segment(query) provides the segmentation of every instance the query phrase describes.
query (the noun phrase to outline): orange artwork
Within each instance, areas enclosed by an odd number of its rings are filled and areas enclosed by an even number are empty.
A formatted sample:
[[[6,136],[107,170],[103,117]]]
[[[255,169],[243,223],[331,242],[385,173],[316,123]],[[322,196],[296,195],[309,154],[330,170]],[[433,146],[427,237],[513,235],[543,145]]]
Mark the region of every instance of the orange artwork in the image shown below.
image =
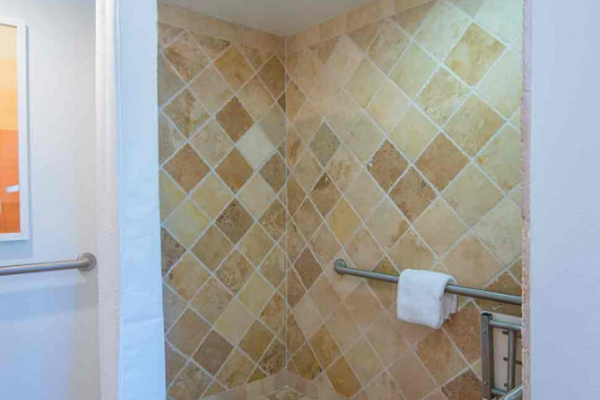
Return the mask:
[[[17,233],[21,232],[20,209],[19,172],[18,123],[17,44],[17,28],[0,24],[0,234],[9,233]]]

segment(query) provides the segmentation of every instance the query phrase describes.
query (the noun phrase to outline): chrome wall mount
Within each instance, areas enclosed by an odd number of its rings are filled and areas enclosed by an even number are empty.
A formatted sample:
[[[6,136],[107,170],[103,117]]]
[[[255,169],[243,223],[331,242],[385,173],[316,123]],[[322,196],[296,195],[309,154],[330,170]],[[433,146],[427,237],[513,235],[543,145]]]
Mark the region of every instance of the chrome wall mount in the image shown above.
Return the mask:
[[[44,263],[28,264],[0,267],[0,276],[16,275],[32,273],[68,270],[78,269],[83,272],[93,270],[97,264],[96,257],[90,253],[83,253],[75,260],[61,261]]]

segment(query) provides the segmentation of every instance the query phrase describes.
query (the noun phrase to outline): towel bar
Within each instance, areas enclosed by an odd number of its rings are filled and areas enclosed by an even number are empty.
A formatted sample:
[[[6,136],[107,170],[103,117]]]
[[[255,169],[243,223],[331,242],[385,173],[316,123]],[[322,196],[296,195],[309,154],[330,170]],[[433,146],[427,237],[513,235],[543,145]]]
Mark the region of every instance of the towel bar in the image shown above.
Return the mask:
[[[96,259],[94,255],[89,253],[84,253],[79,256],[77,260],[62,261],[45,263],[28,264],[0,267],[0,276],[17,275],[30,273],[45,272],[64,270],[78,269],[82,271],[89,271],[96,267]]]
[[[485,290],[450,284],[446,287],[446,292],[458,295],[463,296],[487,300],[508,304],[518,305],[522,305],[522,297],[503,293],[492,292]],[[399,277],[391,275],[369,271],[349,268],[344,260],[340,259],[335,260],[334,269],[338,274],[345,275],[350,275],[393,283],[398,283]]]

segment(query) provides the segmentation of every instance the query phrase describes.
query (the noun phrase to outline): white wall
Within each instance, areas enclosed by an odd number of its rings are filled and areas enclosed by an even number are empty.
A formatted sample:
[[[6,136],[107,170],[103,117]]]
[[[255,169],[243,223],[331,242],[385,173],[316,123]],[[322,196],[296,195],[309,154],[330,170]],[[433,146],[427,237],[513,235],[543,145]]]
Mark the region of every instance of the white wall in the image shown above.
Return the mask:
[[[600,198],[600,131],[598,127],[600,76],[600,48],[597,41],[600,36],[600,2],[593,0],[533,0],[532,21],[533,31],[532,78],[533,107],[532,132],[531,254],[532,392],[534,400],[567,399],[600,399],[600,381],[597,374],[600,357]]]
[[[94,0],[0,0],[0,17],[23,19],[29,27],[30,140],[32,241],[20,243],[0,243],[0,265],[76,258],[81,251],[95,252],[95,119],[94,96],[95,20]],[[30,400],[94,400],[99,398],[97,299],[96,272],[84,275],[75,271],[0,278],[0,398]]]

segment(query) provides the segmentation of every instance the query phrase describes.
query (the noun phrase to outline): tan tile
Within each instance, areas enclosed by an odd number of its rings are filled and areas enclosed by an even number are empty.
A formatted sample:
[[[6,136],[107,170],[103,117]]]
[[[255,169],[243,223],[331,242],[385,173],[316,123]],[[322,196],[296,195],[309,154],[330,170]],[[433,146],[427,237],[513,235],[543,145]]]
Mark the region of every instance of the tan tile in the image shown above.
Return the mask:
[[[514,274],[518,281],[520,283],[523,279],[523,267],[522,260],[519,260],[515,262],[511,268],[511,272]]]
[[[294,217],[296,223],[300,231],[304,237],[308,240],[320,225],[322,220],[317,211],[310,201],[307,199],[300,207]]]
[[[378,21],[354,30],[348,33],[347,35],[361,50],[366,51],[374,40],[378,33],[382,25],[382,21]]]
[[[383,363],[387,366],[389,366],[397,359],[408,350],[408,345],[397,330],[394,324],[387,315],[384,315],[372,326],[367,333],[367,337]]]
[[[245,207],[255,218],[259,218],[266,210],[275,198],[276,195],[266,181],[259,174],[255,174],[239,193],[239,198]]]
[[[321,215],[325,217],[331,210],[334,207],[340,196],[339,192],[333,183],[331,179],[327,174],[324,174],[315,185],[310,195]]]
[[[310,381],[317,377],[320,374],[322,370],[314,354],[307,343],[293,356],[293,361],[297,369],[300,376],[305,379]]]
[[[238,344],[254,319],[252,316],[238,300],[233,300],[224,310],[215,323],[215,329],[227,340],[234,345]]]
[[[336,98],[341,89],[335,80],[336,72],[325,67],[319,76],[318,76],[314,85],[309,94],[309,98],[320,113],[326,115],[337,107],[332,103]]]
[[[345,303],[347,306],[350,313],[364,331],[376,322],[376,321],[384,312],[375,296],[371,291],[367,283],[362,282],[357,288],[346,300]]]
[[[476,15],[484,1],[485,0],[451,0],[455,5],[468,14],[473,17]]]
[[[256,42],[250,40],[250,42],[253,47],[244,46],[240,46],[240,50],[254,68],[255,70],[259,70],[273,55],[273,52],[261,48],[260,41]],[[252,33],[257,32],[251,28],[247,33],[251,33],[247,36],[251,37]]]
[[[345,88],[349,95],[353,97],[357,104],[364,108],[366,107],[377,91],[383,82],[384,77],[370,61],[365,58],[356,69]]]
[[[347,29],[350,31],[382,19],[393,14],[394,10],[393,3],[390,1],[380,1],[371,2],[357,7],[347,13]]]
[[[164,110],[167,115],[175,124],[181,133],[186,137],[191,137],[201,125],[209,119],[209,115],[207,111],[200,102],[190,91],[186,89],[182,92],[167,105]]]
[[[195,258],[188,254],[186,254],[176,267],[168,273],[164,280],[183,298],[188,301],[194,297],[199,289],[207,280],[210,276],[208,272]]]
[[[368,280],[367,282],[376,296],[386,309],[396,302],[397,296],[397,289],[396,285],[391,285],[387,282],[372,280]],[[394,276],[398,276],[398,272],[387,257],[384,257],[373,270],[375,272]]]
[[[193,32],[191,33],[200,45],[210,57],[214,59],[216,57],[229,47],[231,43],[227,40],[218,38],[211,36]]]
[[[399,270],[401,271],[405,269],[417,269],[426,270],[430,269],[433,265],[435,258],[433,254],[422,240],[411,230],[406,233],[394,247],[389,254],[391,259]]]
[[[299,302],[305,294],[305,290],[302,284],[300,279],[297,274],[293,269],[290,269],[287,274],[287,302],[290,307],[294,308]]]
[[[511,51],[506,51],[500,58],[494,66],[482,80],[477,87],[478,93],[501,113],[504,117],[509,118],[521,106],[522,84],[522,61],[518,54]]]
[[[413,106],[406,112],[398,124],[390,133],[390,140],[399,147],[402,151],[409,159],[414,160],[420,155],[433,138],[437,132],[437,127],[427,119],[423,113]]]
[[[379,243],[379,244],[388,249],[392,247],[401,236],[405,233],[408,228],[408,223],[407,221],[389,199],[386,199],[377,209],[369,219],[367,225],[372,234],[373,234]]]
[[[287,183],[287,200],[288,212],[293,215],[297,210],[302,203],[306,196],[302,187],[295,178],[294,176],[289,176]]]
[[[192,302],[192,306],[208,321],[212,323],[216,322],[218,318],[228,305],[232,299],[232,296],[218,280],[214,278],[210,278]]]
[[[444,328],[468,362],[473,363],[481,356],[480,349],[480,316],[478,310],[473,303],[469,303],[453,316],[444,324]]]
[[[253,125],[253,119],[237,97],[233,97],[216,115],[216,118],[219,123],[232,140],[235,142],[239,141]]]
[[[213,115],[230,99],[233,94],[227,83],[215,67],[211,65],[207,68],[197,77],[190,83],[190,89],[192,92]]]
[[[286,219],[286,211],[284,207],[278,200],[272,202],[272,203],[269,207],[264,213],[260,219],[260,222],[264,229],[270,234],[273,239],[278,240],[285,231]]]
[[[327,221],[332,231],[341,243],[344,244],[351,238],[360,225],[360,219],[345,199],[342,199],[334,209]]]
[[[336,341],[343,351],[347,350],[352,343],[359,337],[360,331],[358,326],[351,316],[346,307],[342,305],[328,318],[326,325]]]
[[[446,127],[446,131],[461,147],[466,152],[473,157],[498,130],[502,126],[503,122],[502,118],[477,96],[473,94],[452,118]]]
[[[216,218],[227,204],[231,201],[233,197],[228,188],[215,174],[211,173],[199,184],[192,194],[192,201],[212,219]]]
[[[244,384],[254,369],[254,364],[245,356],[239,351],[235,350],[218,374],[217,379],[227,386],[229,388],[233,388]]]
[[[217,220],[217,225],[233,243],[237,243],[246,233],[252,224],[252,218],[250,215],[237,200],[234,200],[222,213]]]
[[[386,372],[384,372],[370,383],[364,390],[364,394],[366,395],[365,399],[371,400],[384,399],[392,399],[396,397],[400,396],[397,386],[391,376]]]
[[[448,400],[477,400],[481,398],[481,382],[470,369],[447,384],[441,389]]]
[[[292,262],[299,256],[300,252],[305,248],[306,242],[302,236],[300,230],[294,222],[290,219],[288,223],[287,232],[286,242],[287,246],[287,251],[288,257]]]
[[[210,376],[189,362],[184,369],[175,380],[169,388],[168,391],[169,396],[176,400],[194,400],[199,398],[203,394],[210,384],[211,380]]]
[[[391,73],[390,78],[400,86],[409,97],[414,98],[424,85],[435,70],[437,63],[416,44],[412,44],[406,51]]]
[[[259,224],[255,224],[249,231],[248,233],[239,244],[240,249],[250,260],[257,268],[273,246],[274,244],[265,231],[261,228]]]
[[[223,392],[226,390],[220,383],[215,380],[212,383],[209,387],[207,391],[205,392],[205,396],[212,396]]]
[[[336,72],[336,76],[337,82],[341,85],[346,84],[357,68],[362,58],[360,48],[347,36],[342,36],[338,42],[332,54],[327,62],[327,67]]]
[[[231,244],[227,239],[216,227],[211,226],[199,241],[195,245],[192,250],[197,257],[209,268],[214,271],[229,252],[233,246]]]
[[[521,211],[519,207],[509,199],[505,198],[487,215],[475,226],[475,231],[478,235],[499,260],[506,265],[511,262],[521,253],[522,247],[522,226]]]
[[[408,44],[408,39],[396,25],[396,24],[389,20],[383,23],[383,25],[377,37],[368,50],[369,57],[384,73],[388,73],[396,62]]]
[[[164,332],[168,331],[183,313],[186,307],[185,301],[170,288],[165,284],[163,284],[163,304],[164,326]]]
[[[383,367],[376,354],[366,338],[363,337],[352,346],[345,354],[346,357],[352,368],[362,383],[365,384],[369,382],[374,378],[382,371]]]
[[[166,116],[161,112],[158,119],[159,125],[159,160],[161,164],[174,154],[185,142],[184,138]]]
[[[507,273],[504,273],[496,280],[484,288],[490,291],[515,295],[522,296],[522,290],[518,283]],[[484,300],[476,300],[479,307],[486,311],[502,314],[506,314],[521,317],[521,306],[511,305]]]
[[[302,185],[305,191],[309,192],[320,177],[322,173],[322,168],[317,160],[309,151],[305,151],[298,162],[294,171],[295,175],[298,180]]]
[[[310,145],[311,149],[323,167],[325,167],[340,145],[340,141],[337,137],[331,130],[327,124],[322,124],[318,131],[316,133]]]
[[[411,167],[407,173],[403,176],[390,193],[390,197],[403,212],[409,220],[414,221],[429,205],[435,199],[435,193],[426,181]]]
[[[158,24],[158,37],[159,53],[163,49],[182,33],[184,29],[164,23],[160,22]]]
[[[191,146],[186,145],[168,162],[164,166],[165,169],[170,175],[182,188],[188,192],[193,189],[204,176],[209,172],[209,168],[201,159]]]
[[[207,228],[211,221],[190,201],[186,201],[181,205],[179,206],[166,222],[165,226],[184,246],[189,247],[195,242],[200,234]]]
[[[386,141],[379,149],[367,165],[368,170],[381,186],[387,192],[409,165],[404,158],[389,141]]]
[[[458,148],[444,135],[440,134],[425,151],[417,161],[416,165],[425,175],[439,190],[443,190],[463,168],[468,163],[468,158],[462,154]]]
[[[224,285],[236,295],[242,287],[243,287],[253,271],[252,267],[248,261],[238,252],[234,251],[224,262],[217,272],[216,275],[223,285]]]
[[[237,92],[237,96],[250,114],[256,121],[260,120],[267,112],[274,101],[267,89],[257,76],[256,76],[245,84],[243,88]]]
[[[186,359],[178,353],[172,349],[172,347],[168,345],[165,345],[165,363],[166,381],[167,385],[169,385],[185,365]]]
[[[379,247],[367,229],[360,229],[347,245],[346,249],[356,266],[361,269],[370,270],[374,268],[383,254]]]
[[[208,335],[194,355],[194,360],[207,371],[214,376],[226,360],[229,355],[233,350],[233,346],[213,329]]]
[[[161,229],[162,266],[162,270],[163,276],[174,265],[185,252],[185,247],[174,238],[172,236],[165,228]]]
[[[376,206],[380,201],[384,195],[384,193],[366,171],[362,170],[357,176],[346,192],[346,197],[355,209],[364,219],[368,218]]]
[[[309,93],[315,83],[318,76],[322,72],[323,65],[311,49],[306,49],[299,54],[298,64],[294,71],[290,71],[297,84],[305,93]]]
[[[285,325],[285,301],[279,294],[275,294],[267,304],[263,310],[260,316],[262,322],[269,328],[274,332],[279,332]]]
[[[417,400],[422,398],[436,388],[434,381],[429,376],[426,370],[413,352],[409,351],[403,355],[390,367],[389,371],[391,375],[395,380],[407,400]]]
[[[507,191],[511,190],[514,187],[521,181],[521,134],[508,125],[506,125],[501,131],[477,157],[477,161],[488,175],[492,177],[500,187]]]
[[[293,121],[305,100],[306,96],[302,92],[296,83],[293,80],[289,79],[288,80],[286,91],[286,109],[289,120]]]
[[[284,280],[286,272],[286,266],[285,255],[282,250],[277,246],[267,257],[263,263],[260,269],[261,273],[268,282],[274,287],[278,287],[280,283]]]
[[[326,368],[342,353],[328,330],[324,324],[309,341],[316,357],[322,366]]]
[[[187,355],[191,355],[203,339],[208,333],[210,326],[194,312],[188,309],[180,318],[167,335],[168,340],[182,352]]]
[[[458,352],[443,331],[439,330],[435,330],[417,345],[417,353],[438,384],[442,384],[454,376],[467,366]]]
[[[340,191],[343,192],[348,188],[354,177],[362,168],[360,163],[351,153],[346,146],[340,146],[327,167],[327,173],[334,182]]]
[[[205,68],[209,61],[207,55],[203,52],[198,44],[191,34],[186,32],[181,35],[164,50],[164,54],[165,56],[183,79],[183,80],[187,82]]]
[[[446,65],[465,81],[470,85],[476,85],[495,62],[504,50],[505,46],[498,41],[492,36],[487,33],[476,24],[471,24],[459,42],[449,55],[445,61]]]
[[[293,128],[287,129],[286,140],[286,159],[287,163],[290,168],[295,166],[299,162],[300,158],[304,153],[306,151],[308,151],[307,147],[296,133]]]
[[[212,120],[204,126],[190,141],[195,150],[197,151],[208,164],[214,167],[230,152],[233,147],[233,144],[229,138],[218,124],[213,120]]]
[[[426,400],[448,400],[447,398],[443,393],[441,389],[439,389],[433,392],[424,399]]]
[[[395,16],[394,15],[394,20],[399,23],[404,30],[411,35],[415,33],[430,10],[435,3],[434,1],[430,1],[416,7],[412,7],[405,11],[402,9],[403,11]]]
[[[334,235],[329,228],[327,224],[323,224],[315,233],[310,241],[311,248],[316,258],[322,265],[327,267],[341,248]]]
[[[272,375],[276,374],[284,370],[287,360],[287,354],[285,346],[278,340],[276,338],[271,344],[265,353],[263,357],[259,363],[260,366],[267,374]]]
[[[322,269],[321,267],[314,257],[311,251],[307,247],[295,263],[294,266],[302,282],[307,289],[311,289],[310,288],[322,273]]]
[[[318,279],[312,287],[309,292],[323,318],[327,318],[337,307],[341,301],[327,277],[323,274]]]
[[[286,328],[287,336],[287,348],[288,354],[292,355],[305,343],[305,339],[292,313],[288,311],[287,320],[287,330]]]
[[[444,69],[440,69],[431,79],[425,88],[422,90],[417,98],[418,103],[422,106],[425,112],[438,124],[444,124],[461,105],[468,93],[468,87],[463,84]]]
[[[347,134],[361,115],[361,109],[350,96],[343,91],[340,91],[337,95],[331,102],[331,108],[326,115],[327,120],[336,133],[342,137]]]
[[[361,384],[345,358],[341,356],[326,372],[328,377],[336,391],[340,394],[349,398],[355,395],[361,389]]]
[[[278,97],[284,92],[285,88],[285,71],[284,67],[281,63],[277,57],[271,57],[271,59],[263,66],[258,75],[262,80],[270,92],[274,97]]]
[[[255,321],[246,334],[238,346],[244,351],[256,362],[258,362],[267,348],[273,338],[273,334],[261,323],[259,321]]]
[[[216,171],[218,174],[234,193],[238,192],[245,184],[252,174],[253,170],[252,168],[238,150],[234,148],[218,167]]]
[[[279,192],[285,183],[287,173],[285,163],[279,154],[275,154],[270,158],[260,170],[260,174],[271,187],[275,192]]]
[[[293,313],[300,328],[306,338],[311,338],[319,329],[323,323],[323,320],[314,301],[310,296],[304,296],[300,301],[293,309]]]
[[[461,236],[467,231],[468,227],[457,217],[449,206],[442,200],[438,198],[415,223],[415,229],[434,251],[439,256],[443,255],[448,249],[452,247]]]
[[[158,100],[159,106],[162,106],[184,87],[184,83],[171,66],[164,56],[160,55],[158,59]]]
[[[286,137],[286,118],[284,112],[281,108],[277,106],[273,106],[260,123],[262,129],[269,139],[275,146],[279,145],[283,142]]]
[[[486,29],[506,42],[510,43],[521,38],[522,34],[523,18],[523,9],[522,2],[515,0],[507,1],[485,1],[476,15],[476,20]]]
[[[502,193],[475,167],[470,165],[450,184],[444,193],[444,197],[448,202],[468,224],[472,225],[478,222],[480,218],[499,202],[502,197]]]
[[[435,3],[430,11],[419,32],[416,38],[424,47],[441,61],[443,61],[447,55],[460,39],[469,25],[469,17],[445,1]]]
[[[223,75],[232,88],[235,90],[239,89],[253,74],[252,69],[245,60],[243,56],[235,46],[231,46],[226,52],[215,61],[215,65]]]
[[[389,132],[398,122],[409,106],[409,100],[396,86],[391,80],[386,80],[386,81],[381,89],[375,96],[371,102],[367,110],[370,115],[374,119],[384,132]]]
[[[313,136],[322,124],[322,118],[310,101],[305,101],[295,119],[293,127],[295,131],[306,143],[310,143]]]
[[[448,268],[452,275],[462,284],[468,286],[481,288],[500,271],[502,267],[495,259],[474,236],[470,234],[460,241],[458,245],[447,254],[443,261],[444,265]]]

